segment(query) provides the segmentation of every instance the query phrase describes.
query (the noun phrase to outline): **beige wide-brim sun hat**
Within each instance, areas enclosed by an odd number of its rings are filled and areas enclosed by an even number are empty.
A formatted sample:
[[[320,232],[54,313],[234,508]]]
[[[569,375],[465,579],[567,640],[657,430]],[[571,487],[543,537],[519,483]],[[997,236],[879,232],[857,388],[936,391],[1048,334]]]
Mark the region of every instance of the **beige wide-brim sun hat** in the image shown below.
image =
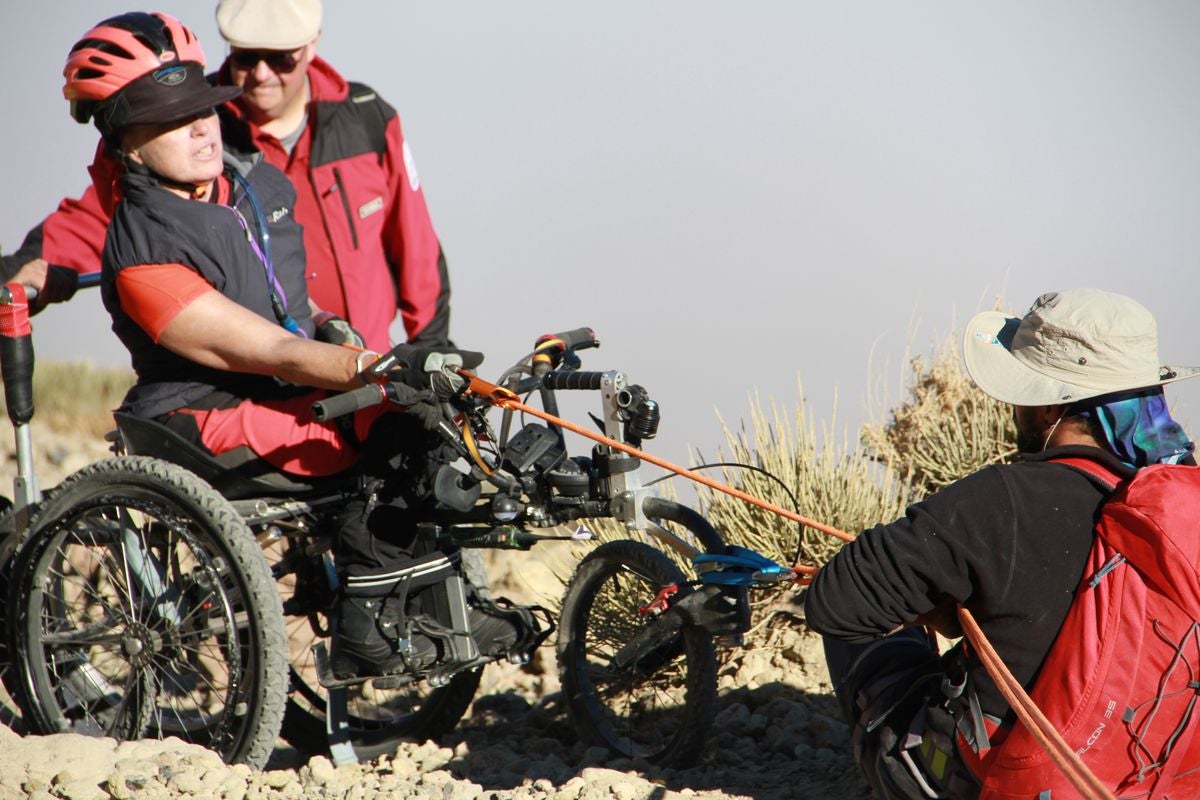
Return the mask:
[[[1077,289],[1041,295],[1024,317],[1016,318],[995,310],[976,314],[965,328],[963,342],[964,362],[969,376],[982,391],[999,401],[1022,406],[1036,406],[1066,404],[1113,393],[1155,386],[1200,376],[1200,368],[1163,366],[1158,357],[1156,320],[1144,306],[1125,296],[1095,289]]]

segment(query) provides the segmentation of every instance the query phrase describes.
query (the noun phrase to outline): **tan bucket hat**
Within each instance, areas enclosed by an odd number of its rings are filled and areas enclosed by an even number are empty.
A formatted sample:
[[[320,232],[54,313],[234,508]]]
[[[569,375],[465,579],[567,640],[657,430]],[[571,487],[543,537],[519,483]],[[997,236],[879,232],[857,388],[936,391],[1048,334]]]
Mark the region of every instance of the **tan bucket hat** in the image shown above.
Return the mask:
[[[963,353],[967,373],[982,391],[1000,401],[1022,406],[1056,405],[1200,376],[1200,368],[1162,366],[1158,360],[1156,319],[1145,307],[1128,297],[1095,289],[1076,289],[1042,294],[1023,318],[1009,317],[996,310],[974,315],[964,330]]]
[[[220,0],[216,10],[216,19],[221,34],[231,46],[246,49],[259,49],[285,51],[294,50],[314,40],[321,30],[322,12],[321,0]]]

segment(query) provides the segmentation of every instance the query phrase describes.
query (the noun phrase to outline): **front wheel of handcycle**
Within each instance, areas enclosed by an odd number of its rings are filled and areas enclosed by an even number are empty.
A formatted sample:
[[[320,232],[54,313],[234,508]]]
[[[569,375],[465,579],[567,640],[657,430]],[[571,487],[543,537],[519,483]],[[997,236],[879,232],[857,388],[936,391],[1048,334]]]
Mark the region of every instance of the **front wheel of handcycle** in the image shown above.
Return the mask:
[[[330,647],[330,613],[334,600],[328,584],[326,554],[306,554],[303,538],[281,537],[264,547],[264,554],[273,567],[284,609],[289,648],[291,690],[280,735],[303,754],[325,753],[329,747],[326,716],[329,692],[319,684],[312,646],[320,643]],[[464,714],[479,687],[481,668],[456,673],[444,686],[431,686],[426,680],[414,680],[392,688],[378,688],[371,680],[347,687],[346,734],[360,761],[394,753],[401,741],[436,739],[453,729]]]
[[[677,627],[664,626],[651,608],[663,589],[686,582],[680,568],[663,553],[643,543],[623,540],[604,543],[581,561],[568,585],[562,607],[557,656],[562,684],[572,722],[583,739],[625,757],[637,758],[672,767],[694,762],[705,744],[716,706],[716,656],[711,636],[699,627],[687,624]]]
[[[42,733],[73,732],[125,740],[174,736],[210,748],[228,762],[262,767],[273,749],[283,715],[288,668],[281,605],[268,567],[244,522],[226,500],[192,473],[159,459],[133,456],[106,459],[78,471],[52,492],[36,514],[16,556],[10,578],[8,632],[13,651],[16,697],[31,731]]]

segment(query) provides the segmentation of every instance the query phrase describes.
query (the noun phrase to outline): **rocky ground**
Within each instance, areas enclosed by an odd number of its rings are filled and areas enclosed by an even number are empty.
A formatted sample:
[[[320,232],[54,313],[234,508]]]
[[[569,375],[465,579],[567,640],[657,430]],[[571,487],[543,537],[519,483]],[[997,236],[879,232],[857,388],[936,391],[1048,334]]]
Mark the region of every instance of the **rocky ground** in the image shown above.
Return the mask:
[[[747,647],[734,653],[722,669],[720,706],[707,752],[700,764],[688,769],[665,769],[614,757],[602,748],[589,748],[577,740],[569,724],[553,672],[553,652],[548,646],[525,668],[492,665],[485,672],[482,688],[462,724],[440,742],[402,743],[394,754],[366,764],[334,766],[326,756],[304,758],[282,742],[264,771],[225,765],[209,751],[174,740],[123,743],[68,734],[21,737],[22,725],[8,702],[0,735],[0,798],[96,800],[111,798],[347,798],[436,798],[446,800],[552,798],[556,800],[665,800],[669,798],[782,800],[786,798],[858,799],[869,795],[850,758],[849,732],[832,702],[817,640],[791,614],[780,614],[773,630],[750,636]],[[44,486],[53,485],[66,473],[105,455],[103,444],[82,446],[69,438],[35,430],[40,458],[37,468]],[[492,564],[494,579],[502,589],[519,591],[530,582],[515,579],[505,558]],[[0,477],[6,495],[15,466],[11,455],[4,455]],[[538,571],[520,568],[523,579]]]

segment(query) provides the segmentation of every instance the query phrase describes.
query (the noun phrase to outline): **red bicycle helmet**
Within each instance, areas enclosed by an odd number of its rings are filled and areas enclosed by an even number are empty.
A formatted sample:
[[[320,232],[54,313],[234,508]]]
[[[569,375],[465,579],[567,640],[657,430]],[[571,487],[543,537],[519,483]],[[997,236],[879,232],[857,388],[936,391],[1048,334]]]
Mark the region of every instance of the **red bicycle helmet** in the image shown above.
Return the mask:
[[[64,71],[64,97],[70,101],[72,117],[81,124],[92,120],[107,139],[134,122],[169,122],[222,103],[241,93],[236,87],[211,87],[203,79],[205,60],[199,41],[189,28],[171,16],[160,13],[131,12],[106,19],[91,29],[72,47]]]
[[[170,62],[195,61],[204,67],[205,59],[199,42],[190,30],[176,19],[165,14],[133,12],[106,19],[87,32],[72,48],[63,71],[66,82],[63,89],[64,96],[71,102],[71,114],[79,122],[87,124],[97,104],[107,100],[137,78]]]

